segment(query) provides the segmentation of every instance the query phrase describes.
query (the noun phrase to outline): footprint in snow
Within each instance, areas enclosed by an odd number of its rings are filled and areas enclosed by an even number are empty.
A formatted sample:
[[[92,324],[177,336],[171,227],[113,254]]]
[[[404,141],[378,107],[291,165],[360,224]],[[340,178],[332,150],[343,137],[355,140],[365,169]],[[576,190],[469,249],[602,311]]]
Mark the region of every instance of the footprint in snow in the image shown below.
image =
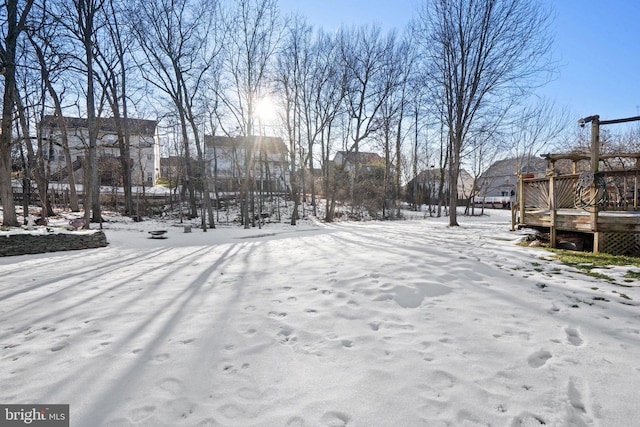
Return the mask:
[[[568,341],[574,346],[579,346],[583,344],[583,341],[578,330],[573,328],[566,328],[565,330],[567,337]]]
[[[301,417],[296,416],[291,418],[287,421],[287,422],[285,426],[288,427],[305,427],[306,425],[303,418]]]
[[[287,316],[287,313],[283,312],[276,312],[272,311],[268,313],[269,318],[270,317],[276,317],[283,318]]]
[[[67,347],[68,345],[68,343],[64,342],[65,343],[61,343],[51,348],[51,352],[57,352]]]
[[[525,412],[515,417],[511,425],[512,427],[531,426],[529,427],[543,426],[547,425],[547,424],[542,417],[526,412]]]
[[[239,368],[235,365],[234,364],[227,361],[228,362],[223,362],[220,366],[221,371],[222,371],[227,374],[237,374],[239,370],[240,369],[244,370],[249,368],[251,364],[247,363],[243,363]]]
[[[329,411],[322,416],[321,421],[325,426],[330,427],[346,427],[350,421],[350,417],[346,414],[336,411]]]
[[[149,405],[141,407],[133,409],[129,413],[129,418],[136,423],[138,423],[148,418],[152,415],[156,408],[157,407]]]
[[[158,384],[159,388],[164,391],[171,395],[177,396],[183,393],[184,387],[182,381],[176,378],[168,377],[161,380]]]
[[[29,356],[30,354],[30,352],[21,352],[17,354],[12,358],[12,361],[16,361],[23,357]]]
[[[283,326],[277,334],[279,339],[280,343],[285,344],[292,344],[296,342],[297,342],[298,338],[297,337],[293,335],[293,329],[287,326]]]
[[[90,354],[98,354],[104,351],[111,343],[112,342],[106,341],[99,343],[99,345],[96,345],[92,347],[89,351]]]
[[[587,408],[584,403],[579,388],[583,388],[580,378],[572,377],[569,382],[568,387],[568,397],[567,414],[568,418],[566,421],[566,425],[577,426],[585,426],[592,425],[592,421],[587,414]]]
[[[246,400],[253,401],[257,400],[263,397],[263,393],[259,390],[254,388],[244,387],[239,389],[238,389],[235,394],[237,396],[241,398]]]
[[[540,350],[532,354],[528,358],[528,363],[530,367],[535,368],[539,368],[546,364],[546,363],[552,356],[550,352],[544,350]]]
[[[161,353],[156,355],[152,358],[157,362],[163,362],[170,358],[170,354],[166,353]]]

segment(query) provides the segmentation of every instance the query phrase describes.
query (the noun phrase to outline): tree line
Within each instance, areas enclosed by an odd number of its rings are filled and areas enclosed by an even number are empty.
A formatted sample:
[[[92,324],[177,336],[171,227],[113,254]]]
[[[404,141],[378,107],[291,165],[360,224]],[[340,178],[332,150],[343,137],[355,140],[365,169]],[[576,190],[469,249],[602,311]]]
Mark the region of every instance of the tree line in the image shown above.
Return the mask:
[[[0,11],[3,107],[0,141],[0,189],[4,226],[18,225],[10,181],[17,164],[36,181],[45,216],[53,213],[47,197],[47,171],[45,153],[53,143],[60,147],[71,164],[63,116],[86,117],[88,126],[83,201],[86,225],[100,219],[98,139],[101,118],[110,117],[116,124],[127,215],[133,213],[129,117],[156,117],[165,129],[175,129],[180,152],[185,159],[185,185],[191,216],[198,216],[195,175],[205,170],[204,135],[248,136],[265,134],[281,136],[289,147],[290,195],[295,204],[291,223],[295,223],[302,197],[309,197],[315,210],[318,193],[328,199],[323,217],[331,222],[341,193],[356,207],[376,199],[372,209],[380,209],[385,217],[399,214],[402,185],[431,164],[441,171],[440,199],[447,181],[451,225],[457,225],[456,211],[458,174],[465,161],[513,148],[513,134],[534,135],[549,126],[538,118],[554,116],[547,103],[532,102],[535,90],[547,81],[555,68],[551,55],[550,11],[538,0],[424,0],[417,8],[415,17],[405,28],[384,30],[378,25],[343,26],[333,32],[311,26],[304,16],[281,14],[277,0],[135,0],[124,2],[109,0],[5,0]],[[380,152],[384,160],[374,172],[375,181],[364,182],[360,152]],[[45,141],[37,127],[45,115],[57,116],[62,135],[59,141]],[[353,183],[345,185],[344,165],[333,165],[331,159],[340,150],[353,160]],[[247,151],[241,194],[246,198],[251,190],[251,151]],[[215,227],[207,179],[201,182],[208,226]],[[267,98],[272,100],[278,118],[267,122],[260,114],[259,104]],[[72,181],[71,210],[80,209]],[[527,142],[521,151],[533,150],[542,139]],[[247,227],[251,213],[244,202],[242,214]]]

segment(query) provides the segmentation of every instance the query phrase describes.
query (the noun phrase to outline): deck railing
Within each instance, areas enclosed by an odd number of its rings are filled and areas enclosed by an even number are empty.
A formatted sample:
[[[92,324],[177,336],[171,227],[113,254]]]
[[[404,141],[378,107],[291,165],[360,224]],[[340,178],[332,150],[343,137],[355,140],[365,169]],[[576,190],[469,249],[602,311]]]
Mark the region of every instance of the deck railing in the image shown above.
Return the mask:
[[[585,196],[584,188],[581,188],[579,184],[582,174],[553,175],[539,178],[521,178],[519,199],[521,203],[521,210],[583,209],[590,210],[596,207],[600,211],[640,211],[639,200],[640,168],[632,170],[610,171],[604,171],[597,174],[602,185],[599,189],[594,188],[591,196]]]

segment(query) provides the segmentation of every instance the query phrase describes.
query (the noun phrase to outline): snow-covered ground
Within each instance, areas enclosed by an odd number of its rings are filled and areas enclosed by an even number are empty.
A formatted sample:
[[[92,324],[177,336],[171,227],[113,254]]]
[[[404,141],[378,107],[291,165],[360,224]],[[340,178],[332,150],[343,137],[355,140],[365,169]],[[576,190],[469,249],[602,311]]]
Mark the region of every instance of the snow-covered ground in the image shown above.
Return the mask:
[[[72,426],[381,426],[640,426],[640,290],[637,283],[615,284],[585,276],[548,258],[549,252],[515,245],[523,234],[510,232],[508,218],[502,211],[490,211],[487,218],[459,218],[462,227],[447,228],[446,218],[391,222],[321,224],[306,221],[297,226],[270,225],[262,229],[223,228],[186,233],[176,224],[110,222],[103,225],[110,245],[104,249],[0,258],[0,403],[70,403]],[[149,229],[168,229],[167,240],[149,239]]]

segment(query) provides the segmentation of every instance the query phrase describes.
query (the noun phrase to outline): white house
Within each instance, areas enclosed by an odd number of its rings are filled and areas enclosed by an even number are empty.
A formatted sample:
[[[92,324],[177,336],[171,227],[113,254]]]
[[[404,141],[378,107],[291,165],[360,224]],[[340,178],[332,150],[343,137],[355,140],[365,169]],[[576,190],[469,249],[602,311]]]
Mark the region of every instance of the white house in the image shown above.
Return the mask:
[[[360,173],[364,175],[373,174],[376,167],[384,167],[385,163],[385,159],[376,153],[368,152],[360,152],[356,153],[354,152],[338,151],[334,156],[333,163],[335,165],[344,167],[344,170],[351,174],[354,173],[356,163],[358,163],[360,168]],[[390,170],[393,171],[393,165]]]
[[[217,190],[223,192],[231,192],[238,191],[244,180],[247,170],[255,182],[255,189],[271,192],[283,192],[288,190],[290,181],[289,173],[288,150],[281,138],[274,137],[248,136],[229,137],[223,136],[205,136],[205,156],[208,167],[207,175],[213,182]],[[247,159],[251,162],[248,166]]]
[[[89,137],[87,118],[64,117],[72,163],[72,168],[68,167],[62,144],[62,133],[57,116],[45,116],[40,128],[43,138],[51,144],[45,155],[51,171],[50,181],[54,182],[58,181],[66,182],[70,169],[74,172],[75,183],[83,183],[83,167],[88,156]],[[160,147],[157,122],[152,120],[134,119],[129,118],[127,122],[130,138],[130,157],[132,185],[154,186],[159,176],[160,168]],[[116,122],[113,118],[97,118],[99,129],[97,144],[97,152],[98,164],[101,185],[122,185],[122,175],[119,158],[121,154],[119,146],[119,140]]]

